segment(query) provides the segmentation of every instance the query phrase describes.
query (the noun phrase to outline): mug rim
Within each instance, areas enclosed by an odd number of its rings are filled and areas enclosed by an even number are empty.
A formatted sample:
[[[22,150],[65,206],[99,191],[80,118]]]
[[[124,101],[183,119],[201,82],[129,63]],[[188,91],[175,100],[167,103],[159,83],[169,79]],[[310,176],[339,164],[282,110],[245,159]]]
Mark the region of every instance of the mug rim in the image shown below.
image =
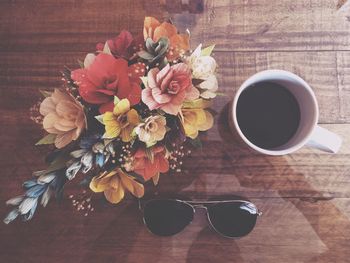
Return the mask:
[[[319,116],[319,112],[318,103],[315,95],[312,89],[307,82],[297,75],[291,72],[284,70],[273,69],[269,69],[258,72],[251,76],[243,82],[237,91],[234,97],[233,101],[231,105],[231,111],[230,118],[232,122],[233,120],[234,127],[243,141],[251,148],[256,151],[264,154],[276,156],[279,155],[285,155],[296,151],[305,145],[309,140],[318,122]],[[244,90],[249,87],[247,84],[251,79],[255,78],[260,75],[264,75],[266,74],[280,74],[294,79],[300,83],[308,92],[311,96],[313,102],[314,110],[315,108],[314,121],[312,127],[300,142],[286,149],[282,150],[270,150],[262,148],[250,142],[248,138],[244,135],[239,126],[236,114],[236,110],[239,97]]]

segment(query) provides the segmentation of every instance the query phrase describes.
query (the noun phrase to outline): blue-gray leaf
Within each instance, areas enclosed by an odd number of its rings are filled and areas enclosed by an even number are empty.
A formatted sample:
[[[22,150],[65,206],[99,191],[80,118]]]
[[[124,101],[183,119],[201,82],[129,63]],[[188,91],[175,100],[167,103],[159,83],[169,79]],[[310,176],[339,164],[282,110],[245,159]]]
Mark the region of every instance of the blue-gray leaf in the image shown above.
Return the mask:
[[[18,209],[13,209],[15,210],[10,211],[6,217],[3,221],[5,224],[8,224],[17,218],[19,214]]]
[[[37,185],[37,183],[36,179],[33,179],[26,181],[23,183],[23,187],[26,189],[28,189],[36,185]]]
[[[25,194],[27,197],[31,197],[36,198],[42,195],[46,189],[47,187],[47,185],[44,185],[38,184],[27,190]]]
[[[22,194],[21,196],[19,196],[12,198],[7,201],[6,200],[6,205],[11,205],[16,206],[18,205],[23,201],[24,197]]]
[[[76,175],[80,169],[82,165],[80,161],[75,161],[77,162],[72,163],[68,168],[65,173],[67,178],[70,180],[72,180]]]
[[[24,215],[23,214],[23,219],[24,221],[28,221],[28,220],[32,219],[33,216],[36,210],[38,202],[38,199],[35,199],[35,201],[32,207],[28,213]]]
[[[37,202],[37,198],[25,198],[21,204],[19,205],[18,209],[19,213],[23,215],[27,213],[31,210],[33,206],[35,206]]]

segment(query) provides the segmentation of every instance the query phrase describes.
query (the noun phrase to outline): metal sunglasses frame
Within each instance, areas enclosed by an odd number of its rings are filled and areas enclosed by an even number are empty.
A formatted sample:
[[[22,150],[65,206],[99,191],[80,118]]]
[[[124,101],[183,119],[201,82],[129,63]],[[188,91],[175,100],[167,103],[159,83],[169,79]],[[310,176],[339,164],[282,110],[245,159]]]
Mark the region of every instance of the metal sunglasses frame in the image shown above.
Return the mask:
[[[249,201],[243,200],[238,200],[240,199],[234,200],[212,201],[187,201],[178,199],[164,198],[165,199],[158,198],[154,198],[156,199],[152,199],[142,202],[139,198],[139,209],[143,214],[143,222],[146,227],[149,231],[150,232],[155,235],[148,227],[145,221],[144,214],[144,208],[147,204],[147,203],[159,200],[168,201],[174,201],[178,202],[183,203],[189,206],[193,209],[193,216],[195,213],[197,208],[206,210],[207,219],[211,228],[218,234],[226,238],[235,239],[242,238],[240,237],[235,237],[227,236],[224,234],[218,231],[212,223],[208,212],[208,206],[210,205],[214,205],[222,203],[243,203],[248,204],[253,207],[256,211],[257,218],[261,216],[262,216],[262,212],[256,207],[256,205]],[[187,226],[192,223],[193,219],[187,224]],[[175,235],[178,234],[177,232]]]

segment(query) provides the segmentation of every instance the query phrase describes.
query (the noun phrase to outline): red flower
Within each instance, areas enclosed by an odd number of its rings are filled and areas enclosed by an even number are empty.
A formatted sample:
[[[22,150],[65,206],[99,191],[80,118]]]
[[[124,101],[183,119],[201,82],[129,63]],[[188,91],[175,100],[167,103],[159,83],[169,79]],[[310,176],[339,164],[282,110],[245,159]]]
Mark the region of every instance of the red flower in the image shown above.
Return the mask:
[[[133,166],[134,172],[142,176],[146,181],[157,175],[159,173],[164,173],[168,171],[169,169],[169,165],[168,161],[165,157],[165,151],[164,147],[160,146],[151,149],[152,152],[154,157],[152,162],[146,154],[144,150],[140,149],[135,153],[134,158]]]
[[[130,32],[126,30],[122,30],[118,36],[112,39],[107,40],[107,43],[109,48],[114,56],[118,58],[124,58],[128,60],[135,57],[137,52],[143,49],[144,42],[142,34],[134,38]],[[98,43],[96,46],[97,51],[102,51],[104,47],[104,43]]]
[[[123,59],[116,59],[111,55],[102,53],[97,55],[91,64],[87,68],[74,70],[71,74],[71,77],[79,87],[79,92],[82,98],[87,102],[93,104],[101,105],[99,109],[101,113],[108,111],[113,111],[114,103],[113,105],[114,95],[121,99],[126,98],[129,100],[132,105],[139,104],[141,95],[140,81],[141,83],[140,77],[144,75],[145,69],[145,65],[141,63],[134,64],[129,67],[127,61]]]

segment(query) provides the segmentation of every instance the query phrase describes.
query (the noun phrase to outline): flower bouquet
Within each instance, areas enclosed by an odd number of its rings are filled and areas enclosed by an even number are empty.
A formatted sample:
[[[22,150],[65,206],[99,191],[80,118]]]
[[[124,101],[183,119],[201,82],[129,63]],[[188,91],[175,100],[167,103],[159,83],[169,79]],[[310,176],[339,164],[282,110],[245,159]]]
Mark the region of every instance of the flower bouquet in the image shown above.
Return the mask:
[[[38,115],[35,119],[48,134],[37,143],[37,145],[51,144],[55,146],[52,152],[46,157],[47,169],[33,173],[34,178],[23,183],[24,194],[8,200],[6,204],[14,206],[3,222],[8,223],[19,217],[26,221],[32,218],[39,202],[45,207],[53,195],[58,199],[62,197],[64,184],[80,177],[80,183],[96,193],[103,192],[106,199],[113,204],[120,203],[127,191],[138,198],[144,196],[144,184],[151,179],[156,186],[159,180],[160,174],[167,173],[170,169],[179,171],[180,159],[186,154],[183,145],[188,142],[199,143],[198,132],[210,129],[213,124],[213,117],[208,108],[211,100],[217,95],[218,83],[215,75],[216,63],[211,55],[214,45],[204,48],[200,45],[191,53],[189,46],[189,33],[179,34],[177,29],[172,23],[159,21],[151,17],[146,17],[144,21],[143,36],[134,37],[127,31],[123,31],[115,38],[96,45],[96,51],[86,55],[84,61],[79,61],[80,68],[73,70],[66,68],[63,72],[63,87],[48,91],[41,91],[44,97],[38,108]],[[82,204],[73,199],[73,205],[83,210]],[[93,211],[90,204],[86,210]]]

